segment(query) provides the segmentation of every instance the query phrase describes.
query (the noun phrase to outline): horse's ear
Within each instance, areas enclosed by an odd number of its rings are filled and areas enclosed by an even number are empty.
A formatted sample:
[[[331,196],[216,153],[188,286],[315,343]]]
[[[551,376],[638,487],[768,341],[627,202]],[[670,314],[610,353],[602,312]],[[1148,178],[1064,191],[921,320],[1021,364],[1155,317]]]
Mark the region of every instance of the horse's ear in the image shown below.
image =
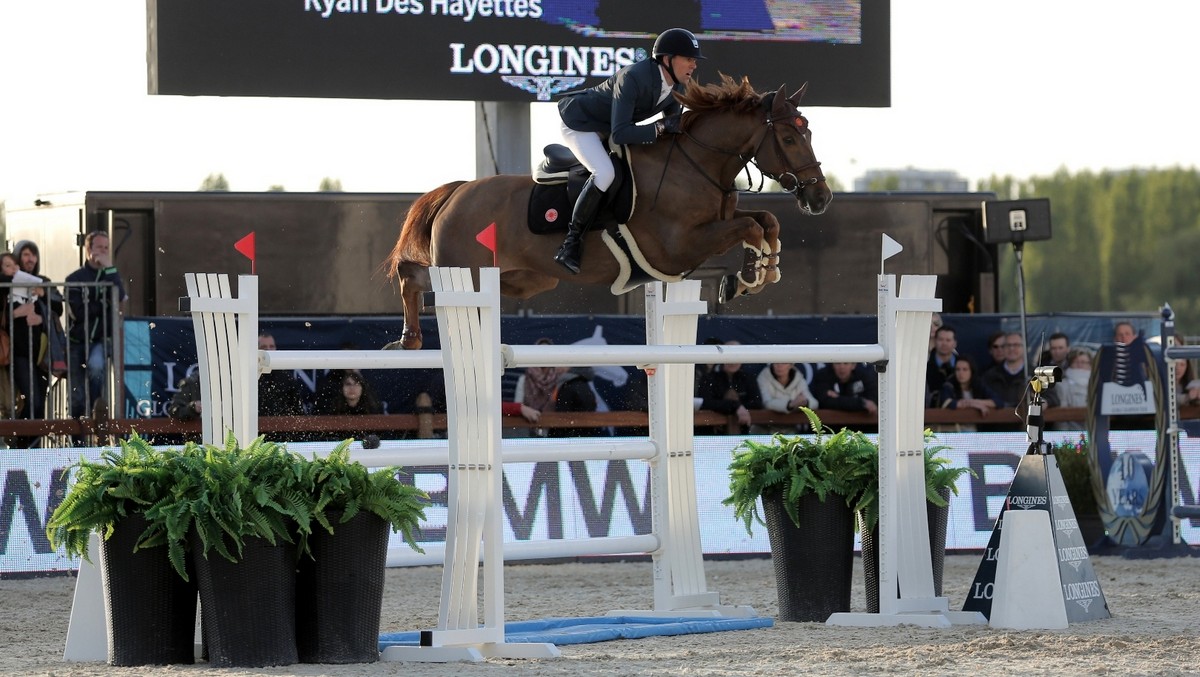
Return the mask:
[[[795,107],[799,107],[800,102],[807,89],[807,82],[805,82],[789,99]]]
[[[786,112],[787,90],[786,84],[781,84],[774,94],[772,109],[773,116],[779,115]]]

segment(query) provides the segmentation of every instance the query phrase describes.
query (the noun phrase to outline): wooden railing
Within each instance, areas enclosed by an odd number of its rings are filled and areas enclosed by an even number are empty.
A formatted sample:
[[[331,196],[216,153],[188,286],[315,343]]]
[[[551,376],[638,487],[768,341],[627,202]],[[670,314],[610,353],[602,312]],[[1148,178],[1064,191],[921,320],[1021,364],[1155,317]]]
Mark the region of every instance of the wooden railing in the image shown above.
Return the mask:
[[[259,417],[259,430],[263,433],[335,433],[345,431],[357,431],[363,433],[399,433],[421,438],[433,437],[446,430],[447,416],[443,412],[355,416],[331,416]],[[146,419],[68,420],[0,420],[0,436],[68,435],[72,436],[123,437],[134,431],[144,436],[166,435],[199,436],[200,420],[182,422],[167,418]],[[535,427],[546,428],[578,428],[601,427],[635,428],[648,426],[648,413],[636,411],[574,413],[545,412]],[[992,425],[1020,429],[1024,422],[1009,409],[995,410],[985,416],[974,410],[926,409],[925,425],[961,424]],[[862,412],[817,410],[822,422],[835,430],[844,427],[873,429],[877,424],[876,416]],[[729,434],[740,434],[735,418],[708,411],[701,411],[694,414],[694,424],[699,427],[722,428]],[[790,425],[808,423],[803,413],[784,414],[765,410],[751,410],[752,423]],[[1043,413],[1048,422],[1072,421],[1085,422],[1085,408],[1049,408]],[[506,428],[529,428],[535,426],[519,416],[504,416],[501,424]],[[1200,419],[1200,404],[1181,408],[1180,419]]]

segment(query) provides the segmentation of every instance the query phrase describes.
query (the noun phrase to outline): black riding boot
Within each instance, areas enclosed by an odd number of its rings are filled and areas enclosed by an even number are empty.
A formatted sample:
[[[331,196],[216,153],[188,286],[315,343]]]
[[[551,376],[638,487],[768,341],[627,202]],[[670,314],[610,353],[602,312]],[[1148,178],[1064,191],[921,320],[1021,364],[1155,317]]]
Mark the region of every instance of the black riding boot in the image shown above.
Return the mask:
[[[568,227],[569,231],[555,257],[556,261],[574,275],[579,273],[582,250],[582,238],[594,219],[605,193],[594,185],[594,177],[589,177],[574,207],[572,217]]]

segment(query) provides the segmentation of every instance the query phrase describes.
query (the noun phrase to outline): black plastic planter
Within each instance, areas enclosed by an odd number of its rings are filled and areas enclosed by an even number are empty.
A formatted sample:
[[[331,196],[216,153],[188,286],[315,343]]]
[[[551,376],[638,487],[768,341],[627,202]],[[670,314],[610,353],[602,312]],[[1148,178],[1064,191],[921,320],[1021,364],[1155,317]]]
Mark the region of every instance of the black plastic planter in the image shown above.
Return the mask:
[[[949,506],[937,506],[926,501],[927,521],[935,596],[941,596],[943,589],[943,576],[945,557],[945,546],[947,534]],[[867,609],[869,613],[879,613],[879,586],[878,543],[879,533],[878,524],[870,533],[862,532],[861,537],[861,548]],[[949,501],[950,489],[944,489],[940,491],[943,499]]]
[[[190,552],[200,594],[202,626],[209,663],[215,667],[263,667],[298,663],[295,624],[296,557],[294,545],[283,543],[272,545],[263,539],[253,538],[245,540],[242,561],[234,564],[214,551],[207,557],[200,553],[195,538]]]
[[[339,523],[342,513],[330,513],[328,517],[334,528],[333,535],[318,527],[308,539],[312,557],[305,556],[300,561],[297,582],[297,642],[300,662],[335,664],[376,662],[379,657],[379,633],[389,532],[389,523],[372,513],[360,512],[345,524]]]
[[[852,584],[854,516],[842,495],[828,494],[822,503],[814,493],[799,499],[799,527],[788,517],[781,493],[767,493],[762,498],[776,579],[780,621],[824,622],[832,613],[849,611]]]
[[[110,538],[101,542],[99,564],[103,584],[104,606],[108,621],[108,664],[115,666],[193,664],[197,587],[181,578],[169,562],[166,545],[134,552],[134,546],[148,524],[141,514],[133,513],[117,522]]]

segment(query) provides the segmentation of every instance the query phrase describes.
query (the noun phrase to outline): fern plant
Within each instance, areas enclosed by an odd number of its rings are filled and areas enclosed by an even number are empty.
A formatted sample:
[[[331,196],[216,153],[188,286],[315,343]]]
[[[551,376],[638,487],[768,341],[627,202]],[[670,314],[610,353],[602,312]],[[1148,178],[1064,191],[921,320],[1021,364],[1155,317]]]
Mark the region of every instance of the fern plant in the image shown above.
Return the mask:
[[[89,534],[94,531],[107,540],[120,520],[132,514],[145,512],[172,492],[175,452],[160,452],[135,433],[127,440],[122,440],[119,449],[104,450],[97,461],[82,459],[63,472],[74,474],[74,482],[47,522],[46,533],[53,548],[63,547],[68,556],[81,557],[89,561]],[[147,528],[138,538],[134,551],[162,543],[163,525],[150,520]]]
[[[943,445],[932,444],[936,439],[932,431],[927,429],[924,433],[926,445],[924,449],[924,467],[926,498],[928,502],[940,507],[946,506],[949,502],[941,495],[946,491],[958,494],[957,482],[964,474],[977,475],[968,467],[951,467],[949,459],[937,455],[950,447]],[[878,446],[870,458],[863,458],[871,477],[864,485],[853,507],[862,517],[863,523],[858,525],[861,530],[868,531],[873,530],[878,520]]]
[[[257,537],[274,544],[280,541],[295,542],[293,532],[303,535],[310,532],[314,505],[306,489],[306,461],[279,444],[258,438],[243,449],[231,434],[224,447],[191,443],[178,453],[171,467],[172,491],[146,510],[146,518],[163,526],[157,534],[167,544],[170,559],[176,570],[186,579],[185,560],[187,547],[198,548],[206,558],[213,551],[233,562],[241,561],[245,539]],[[193,533],[198,541],[188,544]]]
[[[373,513],[389,523],[394,533],[401,533],[406,543],[418,552],[425,552],[417,545],[414,534],[424,516],[424,506],[428,501],[428,495],[414,486],[402,483],[397,477],[400,472],[399,467],[388,467],[371,472],[364,464],[350,461],[349,446],[351,440],[346,440],[338,445],[327,457],[314,456],[307,466],[309,492],[313,505],[313,519],[331,534],[336,530],[328,518],[328,512],[341,511],[342,515],[339,523],[347,522],[360,512]],[[303,532],[301,538],[307,538]]]
[[[730,465],[730,495],[722,503],[734,507],[735,517],[742,520],[751,535],[753,522],[766,525],[759,512],[758,501],[764,494],[781,493],[787,513],[794,523],[799,524],[798,502],[804,495],[815,494],[823,503],[831,493],[843,497],[849,506],[854,507],[876,472],[870,468],[870,459],[877,458],[877,444],[860,432],[844,429],[836,433],[824,425],[812,409],[801,407],[816,434],[812,436],[774,435],[768,444],[746,439],[733,450],[733,459]]]

